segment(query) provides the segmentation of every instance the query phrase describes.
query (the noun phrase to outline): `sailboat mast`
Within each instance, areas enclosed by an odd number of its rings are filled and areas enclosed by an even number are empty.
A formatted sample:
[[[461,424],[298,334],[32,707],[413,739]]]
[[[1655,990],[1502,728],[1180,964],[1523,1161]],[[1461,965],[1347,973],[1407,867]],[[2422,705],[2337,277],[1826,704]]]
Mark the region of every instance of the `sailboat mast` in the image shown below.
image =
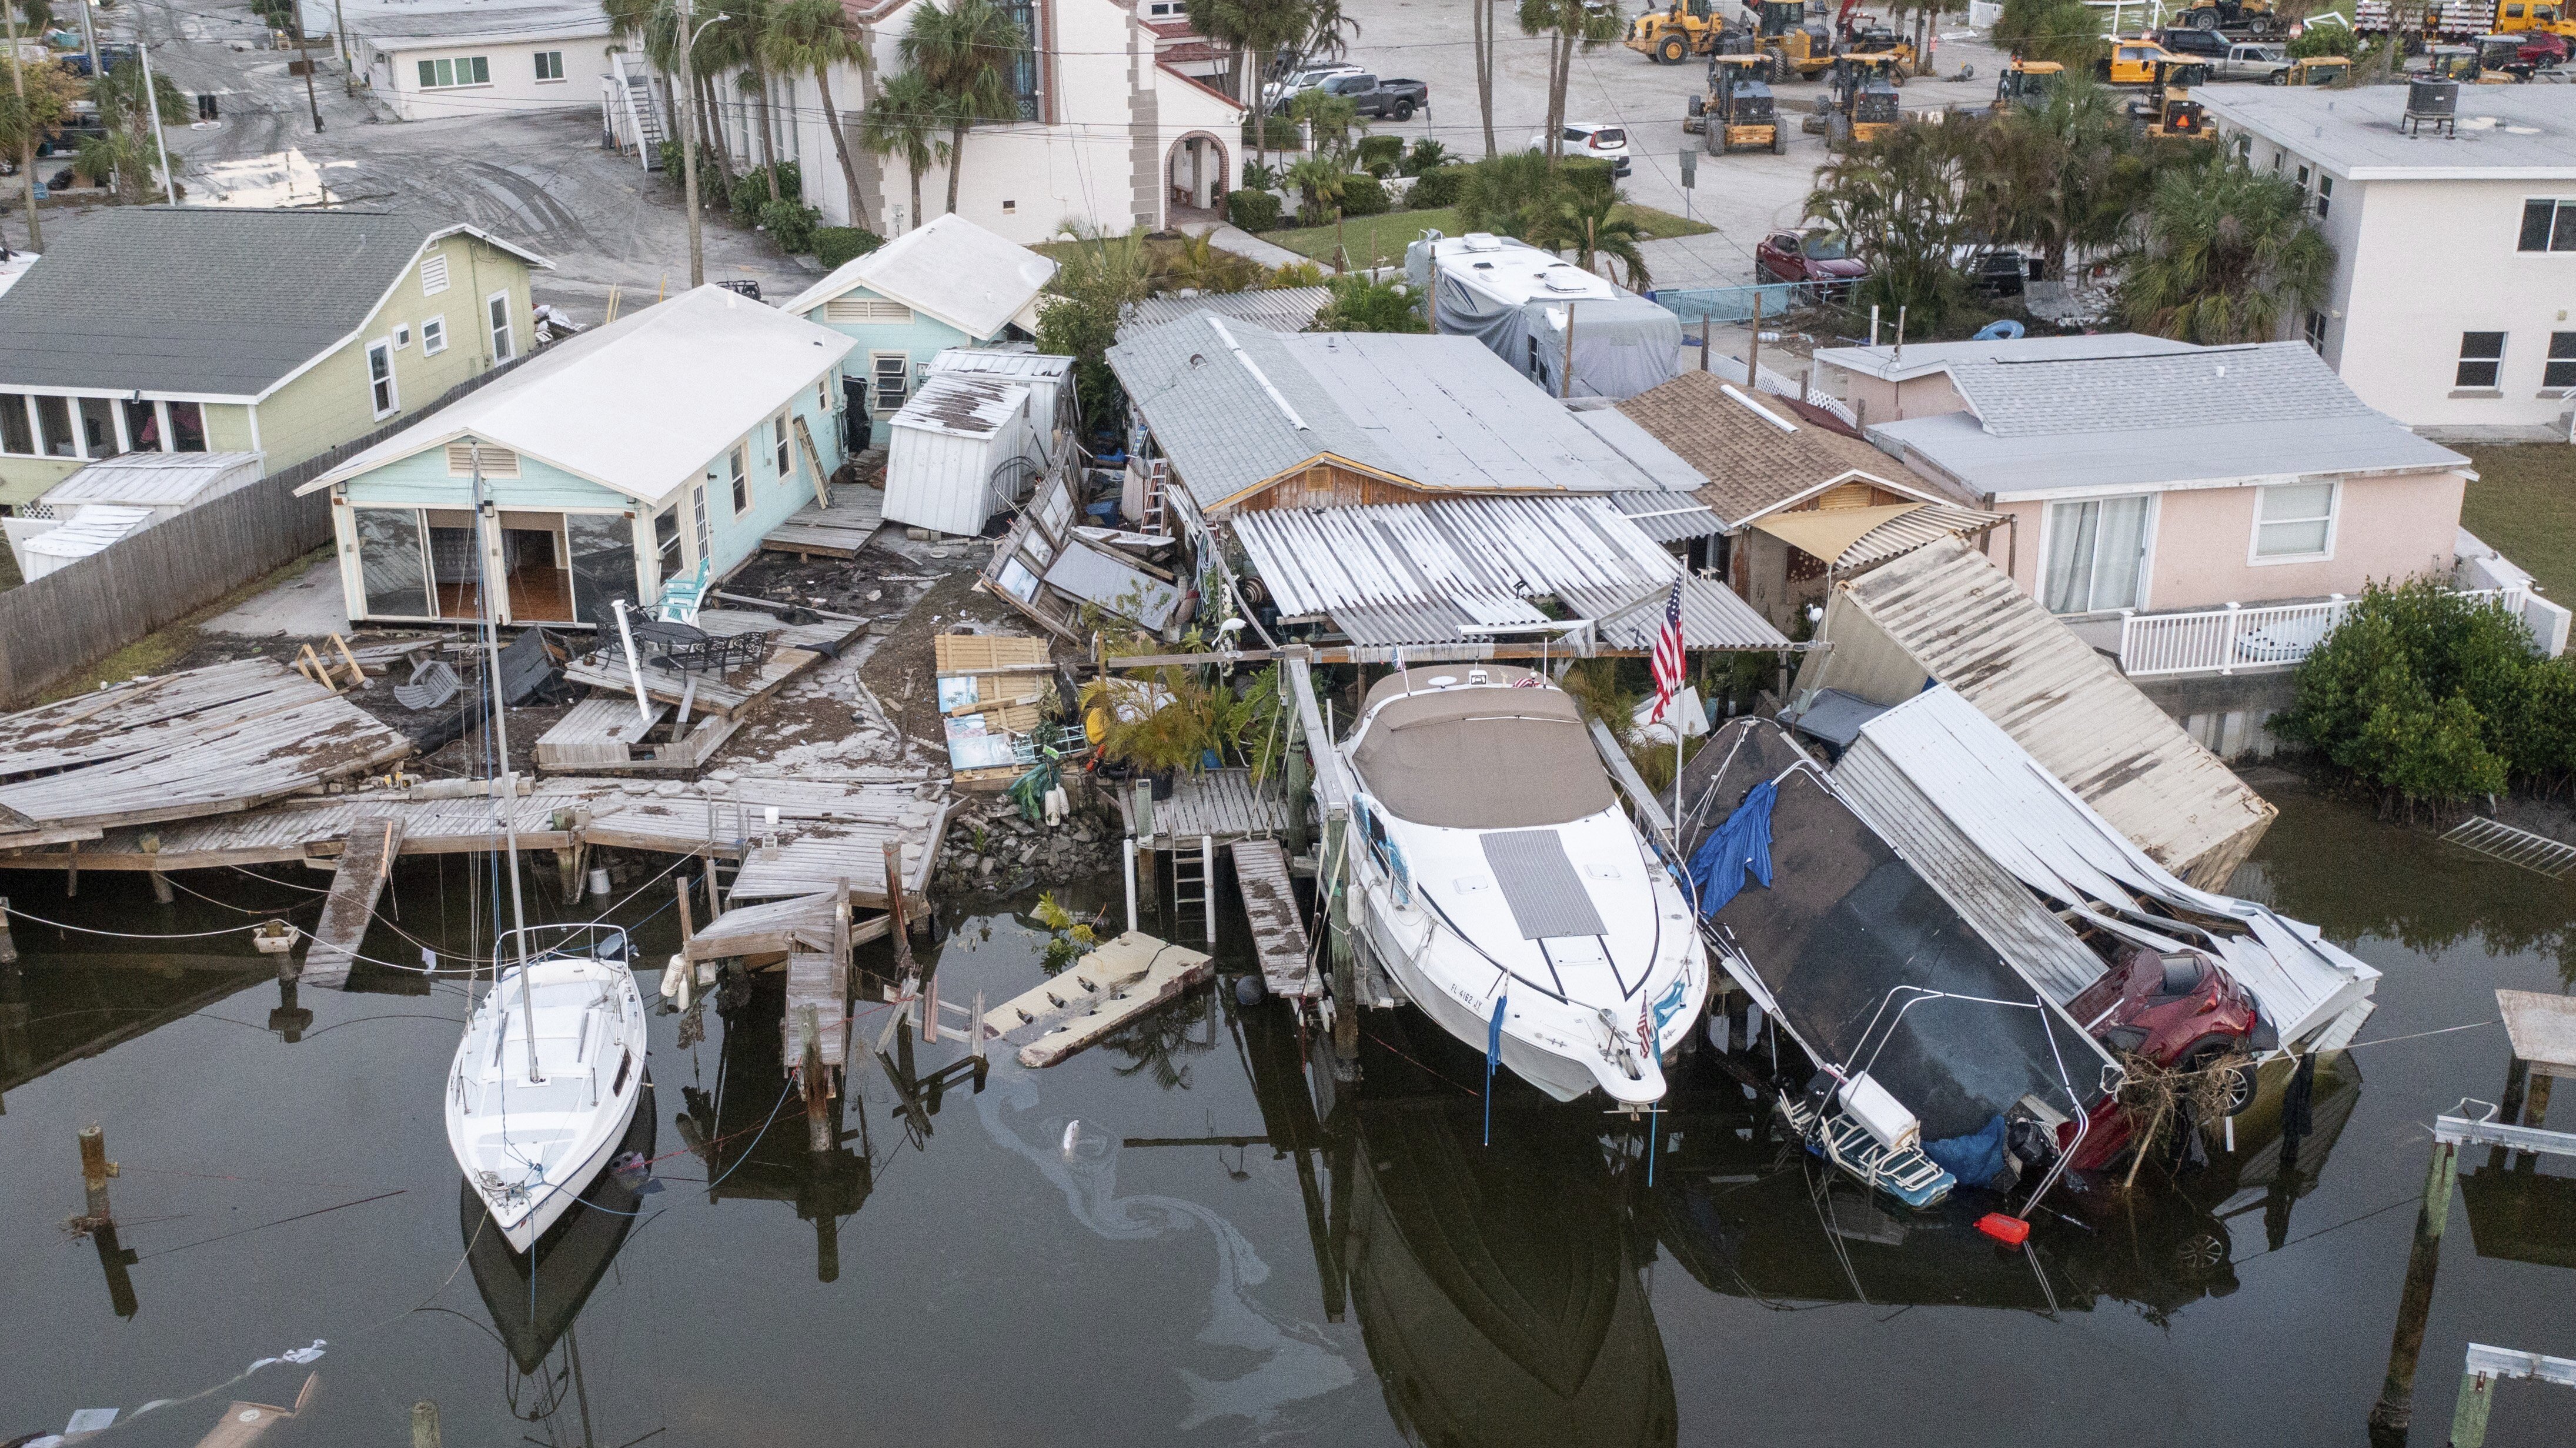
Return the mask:
[[[522,981],[522,1000],[528,1062],[528,1079],[535,1083],[544,1080],[537,1053],[532,986],[529,979],[526,930],[515,828],[516,776],[510,768],[490,560],[500,541],[483,533],[486,526],[497,527],[497,519],[487,515],[479,443],[469,443],[473,502],[477,521],[478,573],[482,623],[487,656],[487,683],[491,712],[490,725],[502,794],[497,808],[503,822],[516,947]],[[499,988],[500,962],[495,954],[495,990]]]

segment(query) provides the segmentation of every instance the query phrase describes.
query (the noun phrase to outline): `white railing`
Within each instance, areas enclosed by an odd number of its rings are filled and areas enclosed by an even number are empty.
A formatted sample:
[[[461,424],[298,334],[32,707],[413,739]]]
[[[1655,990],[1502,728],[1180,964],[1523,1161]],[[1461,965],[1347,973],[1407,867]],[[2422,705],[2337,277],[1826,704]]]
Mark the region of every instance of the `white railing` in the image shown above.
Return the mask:
[[[2128,614],[2122,619],[2119,659],[2123,672],[2132,677],[2195,673],[2231,674],[2239,670],[2284,667],[2297,664],[2358,604],[2359,598],[2337,595],[2321,601],[2158,614]],[[2496,602],[2519,617],[2526,591],[2518,588],[2463,591],[2462,597]]]

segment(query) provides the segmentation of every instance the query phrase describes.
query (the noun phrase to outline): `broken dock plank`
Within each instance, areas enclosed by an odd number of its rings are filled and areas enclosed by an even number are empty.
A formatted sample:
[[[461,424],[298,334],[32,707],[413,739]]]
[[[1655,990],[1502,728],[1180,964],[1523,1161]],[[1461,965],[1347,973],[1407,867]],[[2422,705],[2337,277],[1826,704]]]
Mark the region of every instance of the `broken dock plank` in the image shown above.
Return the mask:
[[[1284,855],[1275,840],[1237,840],[1231,847],[1240,893],[1268,993],[1287,999],[1313,998],[1321,995],[1320,974],[1311,970],[1312,942],[1296,907]]]
[[[813,557],[850,558],[862,550],[882,526],[882,491],[862,485],[830,489],[831,507],[808,504],[762,538],[762,547],[768,551],[796,554],[802,562]]]
[[[1129,931],[1103,944],[1074,967],[992,1010],[986,1019],[986,1031],[1006,1038],[1031,1031],[1041,1032],[1018,1051],[1020,1064],[1034,1069],[1054,1065],[1168,1001],[1209,975],[1212,964],[1210,955],[1161,941],[1140,931]]]
[[[682,952],[691,962],[766,956],[828,949],[834,936],[835,894],[825,892],[732,908],[691,937]],[[889,916],[878,916],[852,925],[851,942],[854,946],[889,934]]]
[[[304,957],[300,979],[313,984],[343,989],[400,845],[405,827],[398,815],[373,817],[351,829],[341,852],[334,881]]]

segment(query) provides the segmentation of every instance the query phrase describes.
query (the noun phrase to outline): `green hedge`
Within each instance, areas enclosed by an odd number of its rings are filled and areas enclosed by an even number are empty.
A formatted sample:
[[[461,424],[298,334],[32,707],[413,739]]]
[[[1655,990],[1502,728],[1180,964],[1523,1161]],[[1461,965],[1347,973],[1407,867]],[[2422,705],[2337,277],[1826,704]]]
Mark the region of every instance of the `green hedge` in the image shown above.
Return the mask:
[[[870,253],[883,245],[883,237],[863,228],[841,227],[817,227],[812,232],[813,249],[818,261],[828,272],[859,256]]]
[[[1445,165],[1422,172],[1406,196],[1407,209],[1423,210],[1444,208],[1456,205],[1466,170],[1465,166]]]
[[[796,200],[784,199],[764,204],[760,210],[760,224],[780,250],[791,255],[805,254],[813,250],[813,238],[820,212]]]
[[[1391,210],[1391,201],[1385,188],[1377,178],[1363,173],[1352,173],[1345,176],[1340,209],[1345,217],[1364,217],[1382,214]]]
[[[1241,230],[1258,233],[1278,226],[1282,208],[1278,197],[1266,191],[1238,190],[1228,194],[1226,208],[1229,221]]]

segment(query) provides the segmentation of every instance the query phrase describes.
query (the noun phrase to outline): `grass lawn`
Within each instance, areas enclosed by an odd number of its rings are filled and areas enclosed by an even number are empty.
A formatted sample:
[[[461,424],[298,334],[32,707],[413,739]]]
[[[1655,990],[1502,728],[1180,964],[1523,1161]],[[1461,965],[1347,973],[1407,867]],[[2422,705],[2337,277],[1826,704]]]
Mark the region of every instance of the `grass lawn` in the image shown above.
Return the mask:
[[[1437,229],[1447,236],[1460,234],[1454,207],[1391,212],[1372,217],[1347,219],[1342,230],[1354,265],[1401,264],[1406,246],[1427,229]],[[1337,240],[1335,227],[1329,226],[1278,230],[1262,234],[1262,239],[1320,261],[1330,257]],[[1655,239],[1711,232],[1713,227],[1653,208],[1621,205],[1618,216],[1637,221]]]
[[[2460,525],[2532,574],[2546,596],[2563,603],[2576,601],[2576,448],[2561,444],[2463,446],[2481,477],[2467,486]]]
[[[133,642],[72,673],[34,701],[40,706],[89,691],[102,681],[122,681],[140,674],[159,673],[194,649],[205,638],[199,627],[203,622],[287,582],[331,556],[331,545],[325,545],[233,590],[177,622]]]

